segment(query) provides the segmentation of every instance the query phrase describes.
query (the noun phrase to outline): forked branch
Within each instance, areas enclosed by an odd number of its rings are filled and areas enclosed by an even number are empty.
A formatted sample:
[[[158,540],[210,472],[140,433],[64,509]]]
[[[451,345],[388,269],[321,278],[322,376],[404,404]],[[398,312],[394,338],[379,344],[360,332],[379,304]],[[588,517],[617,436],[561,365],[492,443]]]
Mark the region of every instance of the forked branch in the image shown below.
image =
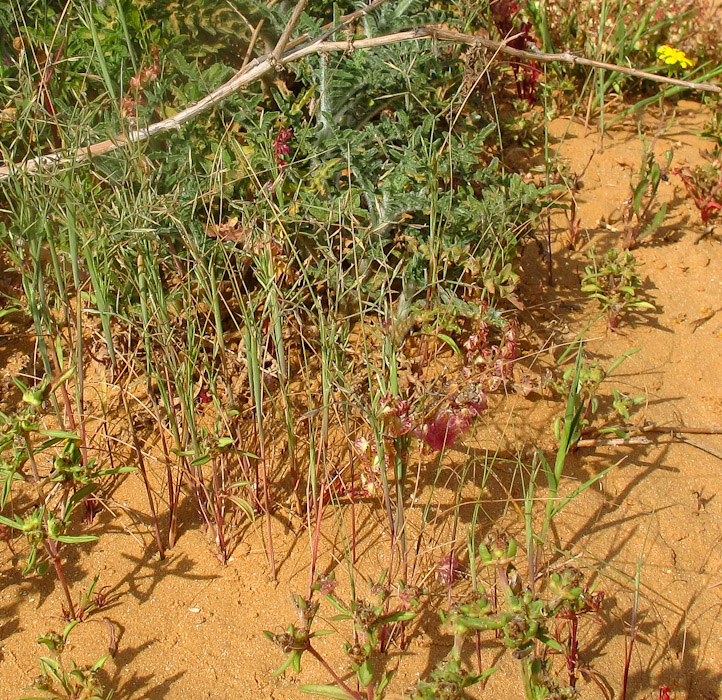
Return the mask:
[[[545,63],[561,63],[591,67],[626,74],[637,78],[699,91],[722,93],[722,89],[719,85],[677,79],[631,68],[592,60],[569,53],[545,53],[512,48],[507,43],[453,31],[435,26],[426,26],[415,29],[377,37],[339,41],[330,41],[326,39],[354,18],[369,12],[386,0],[375,0],[365,8],[350,15],[318,38],[283,52],[279,59],[275,57],[275,51],[251,62],[224,84],[196,103],[188,106],[174,116],[120,136],[80,148],[69,154],[58,151],[21,162],[0,167],[0,181],[22,172],[34,171],[53,163],[76,163],[92,159],[129,145],[142,142],[162,133],[174,130],[217,105],[234,93],[280,67],[314,54],[366,49],[413,41],[439,41],[483,47],[502,55]],[[276,48],[283,48],[283,37]],[[300,1],[297,8],[303,5]]]

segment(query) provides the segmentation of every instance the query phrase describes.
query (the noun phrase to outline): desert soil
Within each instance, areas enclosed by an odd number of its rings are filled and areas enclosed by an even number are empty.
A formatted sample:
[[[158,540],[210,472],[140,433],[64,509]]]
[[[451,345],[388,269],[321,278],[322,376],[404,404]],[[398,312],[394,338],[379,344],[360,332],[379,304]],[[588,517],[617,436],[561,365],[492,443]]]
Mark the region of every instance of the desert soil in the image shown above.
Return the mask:
[[[559,545],[584,565],[591,565],[606,600],[597,619],[584,626],[580,659],[594,671],[579,683],[584,698],[604,697],[603,686],[619,697],[638,574],[636,638],[631,659],[628,698],[657,698],[661,686],[669,686],[673,699],[719,699],[722,685],[722,495],[718,494],[722,464],[722,435],[649,433],[649,445],[581,447],[570,457],[568,491],[611,464],[617,464],[597,485],[572,502],[560,518],[555,536]],[[100,519],[101,539],[71,556],[67,573],[77,594],[99,573],[109,599],[108,607],[73,631],[66,657],[89,664],[107,652],[110,624],[116,629],[117,651],[103,671],[119,700],[229,698],[244,700],[297,700],[299,680],[290,674],[271,678],[283,655],[261,635],[264,629],[277,631],[294,619],[288,592],[306,590],[310,547],[304,528],[278,526],[279,582],[270,582],[261,526],[248,528],[225,567],[214,557],[214,546],[196,526],[187,527],[165,561],[156,560],[140,476],[125,477]],[[634,423],[709,428],[722,426],[722,258],[719,238],[702,238],[698,215],[675,175],[661,185],[661,199],[670,203],[663,229],[634,252],[644,281],[644,295],[656,309],[624,317],[617,332],[610,332],[602,319],[587,332],[586,351],[606,366],[627,351],[638,348],[606,385],[648,399],[633,415]],[[580,250],[570,252],[564,244],[565,219],[557,214],[552,231],[553,282],[549,283],[543,233],[523,250],[520,297],[525,307],[522,317],[529,346],[537,348],[539,364],[549,363],[553,349],[572,341],[598,309],[579,292],[585,250],[620,245],[620,210],[629,193],[629,175],[641,163],[642,147],[638,126],[651,143],[660,125],[659,113],[640,120],[628,119],[600,134],[577,120],[559,119],[550,128],[558,158],[568,172],[582,175],[576,196],[581,224]],[[37,636],[64,624],[58,618],[62,597],[53,577],[23,579],[6,548],[0,552],[1,698],[17,698],[39,673]],[[539,396],[504,400],[482,418],[464,444],[477,455],[496,450],[553,448],[552,421],[563,410],[561,401]],[[701,150],[713,147],[699,135],[709,114],[695,101],[669,105],[654,151],[674,150],[674,167],[702,163]],[[448,651],[447,641],[429,615],[427,631],[413,637],[411,655],[400,657],[394,698]],[[33,345],[24,328],[4,325],[0,345],[6,376],[16,372]],[[488,519],[513,512],[503,488],[518,500],[521,489],[502,465],[489,484]],[[470,697],[522,697],[520,682],[507,654],[483,693],[476,688]],[[328,683],[322,667],[305,657],[300,682]],[[533,170],[540,157],[516,152],[513,166],[523,171]],[[449,456],[449,474],[468,461],[469,450],[462,447]],[[335,635],[326,645],[331,663],[341,668],[340,640]],[[372,570],[382,565],[370,544],[360,562]],[[499,648],[489,651],[488,663],[497,660]],[[456,491],[448,486],[448,500],[451,505]],[[468,493],[475,494],[472,471]]]

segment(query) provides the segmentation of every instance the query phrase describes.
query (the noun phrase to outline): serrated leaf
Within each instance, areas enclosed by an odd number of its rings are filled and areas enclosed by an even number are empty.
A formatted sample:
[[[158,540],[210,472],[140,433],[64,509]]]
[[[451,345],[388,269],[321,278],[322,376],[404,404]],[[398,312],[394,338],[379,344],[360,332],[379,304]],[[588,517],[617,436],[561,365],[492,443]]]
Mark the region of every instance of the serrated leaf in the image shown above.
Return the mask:
[[[650,178],[653,190],[656,190],[659,184],[660,179],[661,175],[661,170],[658,164],[655,162],[652,167],[650,173]]]
[[[646,189],[648,185],[648,181],[645,179],[637,185],[634,191],[632,203],[633,210],[638,213],[641,211],[642,205],[642,200]]]

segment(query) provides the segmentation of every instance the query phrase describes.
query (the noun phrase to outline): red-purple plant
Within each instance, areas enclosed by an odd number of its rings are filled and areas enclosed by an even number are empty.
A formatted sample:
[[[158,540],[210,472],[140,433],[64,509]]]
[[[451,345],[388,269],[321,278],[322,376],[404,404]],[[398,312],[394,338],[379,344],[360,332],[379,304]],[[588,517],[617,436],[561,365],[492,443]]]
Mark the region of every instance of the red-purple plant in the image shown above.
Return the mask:
[[[362,435],[354,441],[353,446],[360,468],[360,478],[361,484],[360,488],[346,486],[346,490],[351,497],[373,496],[379,492],[381,487],[381,466],[378,454],[378,447],[375,439]],[[384,452],[386,469],[390,466],[390,454],[385,450]]]
[[[569,684],[572,689],[576,689],[577,675],[579,668],[579,653],[578,628],[580,617],[589,614],[598,615],[605,598],[604,591],[590,592],[588,585],[581,590],[582,576],[581,572],[573,567],[568,567],[560,574],[554,574],[549,587],[560,597],[554,601],[561,600],[561,606],[556,616],[559,620],[568,621],[569,634],[565,649],[567,670],[569,675]],[[557,638],[560,638],[560,630],[557,630]]]
[[[409,433],[412,429],[412,423],[409,402],[398,397],[387,395],[381,402],[380,416],[384,431],[384,438],[395,439]]]
[[[436,411],[431,419],[419,433],[421,437],[431,451],[440,451],[453,445],[459,437],[468,432],[475,420],[487,407],[487,400],[483,392],[478,392],[476,398],[468,399],[463,392],[455,392],[447,398],[447,404]]]
[[[451,586],[466,574],[465,569],[459,560],[457,555],[453,551],[442,557],[436,567],[436,579],[445,586]]]
[[[16,552],[11,539],[10,533],[7,527],[1,524],[0,525],[0,537],[7,545],[12,555],[15,556]]]
[[[413,427],[410,405],[408,401],[389,394],[380,401],[379,419],[383,429],[382,437],[384,460],[384,468],[390,469],[398,453],[398,449],[402,449],[401,458],[405,460],[406,456],[404,447],[399,448],[398,439],[412,431]],[[379,493],[381,486],[381,471],[382,467],[379,455],[379,447],[375,437],[370,438],[365,435],[361,435],[354,441],[354,449],[361,467],[360,477],[361,481],[361,489],[354,491],[355,495],[370,496]]]
[[[530,23],[523,20],[520,15],[522,8],[521,4],[513,0],[493,0],[490,7],[492,18],[499,32],[506,40],[507,45],[518,50],[526,50],[528,45],[532,40],[532,27]],[[531,104],[535,101],[537,84],[541,75],[537,62],[533,61],[516,60],[510,63],[515,79],[518,97]]]
[[[388,394],[380,403],[379,418],[383,432],[384,465],[379,458],[379,448],[376,438],[363,435],[355,440],[354,449],[360,463],[361,495],[373,495],[379,492],[381,470],[391,468],[399,448],[399,438],[412,432],[426,444],[428,451],[440,451],[450,447],[463,435],[470,430],[475,420],[488,406],[487,393],[497,391],[513,380],[515,363],[518,358],[518,324],[511,322],[506,327],[497,343],[489,342],[490,326],[483,318],[475,331],[465,343],[466,361],[461,373],[468,383],[462,387],[449,387],[442,403],[424,420],[414,428],[409,401]],[[405,459],[405,454],[400,454],[401,459]]]
[[[287,164],[287,163],[284,157],[290,155],[290,147],[288,143],[294,135],[293,128],[280,127],[276,137],[273,142],[274,157],[279,167],[284,168]]]
[[[464,344],[467,355],[462,373],[469,383],[464,388],[451,391],[443,403],[417,434],[427,445],[431,451],[438,451],[452,446],[456,440],[469,430],[477,417],[487,408],[488,403],[486,394],[500,389],[513,379],[515,362],[518,358],[518,326],[515,322],[509,323],[498,343],[494,344],[489,342],[490,326],[486,321],[481,320],[477,329]]]
[[[139,70],[137,74],[132,77],[129,82],[129,93],[124,96],[121,101],[121,111],[124,116],[129,117],[137,117],[136,110],[139,105],[145,104],[145,90],[151,83],[157,79],[160,74],[161,70],[159,58],[159,48],[153,45],[151,52],[152,64]]]
[[[491,346],[488,341],[489,325],[482,320],[479,330],[470,337],[463,346],[467,352],[466,365],[463,372],[466,377],[478,377],[485,392],[494,392],[509,380],[513,378],[514,364],[518,358],[518,325],[514,322],[509,323],[499,343]]]
[[[528,23],[522,22],[520,27],[517,21],[521,10],[521,4],[515,0],[492,0],[490,6],[492,19],[500,33],[505,37],[511,37],[507,44],[513,48],[521,50],[526,49],[526,37],[529,33],[531,28]]]
[[[707,226],[713,218],[717,217],[722,209],[722,162],[719,158],[711,162],[693,169],[687,166],[674,170],[673,173],[681,178],[686,190],[693,200],[700,213],[703,224]]]

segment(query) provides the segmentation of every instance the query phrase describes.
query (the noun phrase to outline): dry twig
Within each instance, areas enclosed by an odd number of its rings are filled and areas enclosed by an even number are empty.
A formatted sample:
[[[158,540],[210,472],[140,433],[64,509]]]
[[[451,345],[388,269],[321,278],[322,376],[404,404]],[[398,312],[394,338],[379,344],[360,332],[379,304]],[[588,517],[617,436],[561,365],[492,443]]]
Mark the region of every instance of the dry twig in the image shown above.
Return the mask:
[[[662,437],[668,438],[665,443],[676,441],[687,444],[722,459],[722,452],[713,447],[682,436],[686,434],[698,434],[717,435],[722,434],[722,428],[718,427],[659,426],[655,423],[643,426],[625,429],[626,437],[612,438],[598,437],[579,440],[576,446],[580,448],[611,446],[642,445],[652,444],[652,440],[644,436],[648,434],[658,434]]]
[[[364,8],[347,16],[319,37],[296,48],[289,48],[278,58],[274,55],[284,48],[284,36],[291,33],[300,16],[304,1],[300,0],[292,18],[273,52],[251,62],[228,81],[196,103],[188,106],[172,117],[120,136],[80,148],[68,155],[59,151],[0,167],[0,181],[22,172],[32,172],[46,165],[82,162],[132,144],[139,143],[166,132],[179,129],[182,125],[214,107],[245,86],[254,82],[273,70],[313,54],[339,52],[357,49],[367,49],[399,43],[429,40],[484,47],[504,55],[545,63],[563,63],[605,69],[660,83],[685,87],[694,90],[722,93],[721,86],[705,83],[698,83],[659,75],[627,67],[595,61],[568,53],[547,53],[514,49],[503,42],[448,30],[433,25],[382,36],[355,40],[331,41],[325,40],[340,29],[379,6],[387,0],[375,0]],[[299,40],[288,45],[293,47]]]
[[[271,62],[279,62],[283,56],[291,36],[301,18],[303,12],[307,4],[308,0],[298,0],[298,1],[288,22],[285,27],[281,36],[274,49],[270,58]]]

